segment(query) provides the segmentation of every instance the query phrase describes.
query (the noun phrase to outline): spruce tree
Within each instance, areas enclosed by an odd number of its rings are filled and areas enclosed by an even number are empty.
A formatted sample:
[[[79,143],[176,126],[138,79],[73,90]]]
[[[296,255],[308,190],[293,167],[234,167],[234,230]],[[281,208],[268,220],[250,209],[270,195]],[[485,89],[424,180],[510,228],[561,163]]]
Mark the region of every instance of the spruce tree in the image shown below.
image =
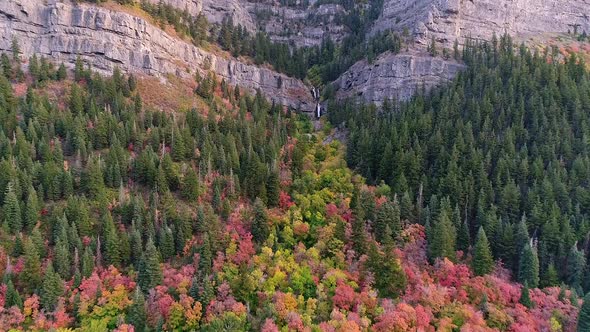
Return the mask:
[[[160,256],[151,238],[147,241],[146,247],[141,259],[140,264],[138,277],[138,281],[140,288],[145,292],[161,283],[163,278],[162,271],[160,265]]]
[[[6,283],[5,303],[4,306],[5,308],[9,308],[13,306],[17,306],[18,308],[22,309],[23,305],[23,302],[21,297],[18,291],[14,286],[14,285],[11,279],[9,279]]]
[[[82,276],[87,278],[91,275],[93,271],[95,266],[94,261],[94,257],[89,246],[84,247],[84,252],[82,258],[82,268],[81,272]]]
[[[584,297],[583,302],[583,304],[581,308],[578,316],[577,331],[580,332],[585,332],[590,331],[590,292]]]
[[[41,260],[38,253],[37,249],[33,243],[30,238],[25,240],[24,245],[24,253],[25,257],[24,268],[20,276],[20,280],[24,283],[26,292],[31,293],[38,289],[41,285]]]
[[[182,196],[186,199],[193,202],[197,200],[199,196],[200,192],[199,180],[197,174],[192,168],[188,170],[186,175],[182,184]]]
[[[63,293],[64,289],[63,281],[60,277],[54,270],[52,262],[50,261],[45,271],[44,276],[41,292],[40,298],[42,307],[46,310],[50,312],[54,309],[58,299]]]
[[[261,244],[267,239],[270,234],[270,227],[268,218],[264,204],[260,198],[256,198],[253,208],[254,216],[252,222],[251,231],[253,238],[256,243]]]
[[[393,236],[396,236],[401,230],[401,226],[400,213],[399,206],[393,202],[387,201],[382,204],[377,210],[375,221],[373,224],[375,237],[380,241],[384,241],[385,230],[388,226]]]
[[[118,232],[115,226],[112,218],[110,212],[105,211],[103,215],[102,221],[104,245],[103,246],[103,252],[106,263],[112,265],[117,266],[120,264],[121,256],[119,244]]]
[[[490,246],[483,227],[480,227],[478,232],[473,254],[472,267],[475,275],[481,276],[490,273],[493,269],[494,261],[491,252]]]
[[[533,305],[532,301],[530,297],[529,286],[528,288],[528,283],[525,282],[522,289],[521,290],[521,295],[519,299],[519,303],[530,309]]]
[[[455,252],[456,230],[448,214],[447,209],[442,209],[436,221],[432,227],[428,240],[429,244],[429,254],[432,261],[438,258],[446,257],[452,260],[455,260]]]
[[[15,192],[14,186],[12,181],[8,186],[4,201],[3,209],[2,210],[4,217],[4,223],[12,234],[15,234],[21,231],[22,227],[21,209],[20,208],[19,201]]]
[[[535,288],[538,287],[539,281],[539,261],[536,248],[532,247],[530,243],[527,243],[524,248],[520,259],[518,279],[522,284],[527,283],[531,287]]]
[[[144,296],[139,287],[136,287],[135,291],[133,295],[132,302],[131,306],[129,306],[128,311],[126,318],[128,323],[134,326],[135,331],[142,332],[146,330],[146,326],[147,316],[146,308]]]

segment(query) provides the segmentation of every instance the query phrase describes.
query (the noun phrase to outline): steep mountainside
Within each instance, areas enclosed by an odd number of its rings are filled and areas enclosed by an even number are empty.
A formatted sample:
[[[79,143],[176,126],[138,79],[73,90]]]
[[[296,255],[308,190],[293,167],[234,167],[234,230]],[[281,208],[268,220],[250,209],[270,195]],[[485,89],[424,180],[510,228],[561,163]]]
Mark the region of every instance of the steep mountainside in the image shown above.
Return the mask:
[[[47,5],[39,5],[37,1],[23,0],[10,0],[0,2],[0,51],[10,51],[13,38],[17,38],[25,55],[38,54],[73,65],[78,54],[96,70],[108,74],[115,65],[126,71],[142,73],[162,77],[171,74],[183,77],[191,76],[195,69],[203,72],[209,67],[221,78],[230,83],[254,90],[258,88],[270,98],[278,102],[297,108],[305,109],[313,107],[310,93],[302,82],[265,68],[247,64],[234,59],[217,56],[171,36],[143,19],[127,14],[89,5],[74,5],[67,1],[49,1]]]
[[[381,15],[372,28],[372,32],[391,30],[401,32],[406,29],[413,38],[413,43],[409,47],[414,49],[413,54],[384,55],[373,64],[359,62],[353,66],[336,81],[336,88],[340,89],[338,96],[347,97],[356,95],[361,96],[367,101],[380,103],[385,97],[396,97],[406,99],[422,86],[428,88],[454,77],[461,66],[441,58],[431,59],[424,50],[434,37],[440,55],[443,48],[452,49],[454,42],[464,43],[465,38],[490,40],[494,34],[501,35],[506,32],[518,40],[525,41],[530,38],[535,38],[542,34],[565,34],[569,31],[590,32],[590,0],[563,1],[557,0],[516,0],[512,1],[482,0],[386,0]]]
[[[453,78],[461,70],[465,66],[455,61],[418,54],[397,54],[386,53],[370,65],[364,60],[355,64],[333,84],[338,91],[337,96],[341,98],[346,98],[358,96],[369,102],[379,104],[387,98],[394,98],[405,100],[411,97],[417,89],[423,87],[427,90]]]
[[[418,41],[425,46],[432,36],[449,48],[457,38],[459,42],[468,37],[483,39],[488,39],[495,33],[500,35],[506,32],[511,35],[521,39],[543,33],[566,33],[577,25],[580,31],[590,31],[590,1],[584,0],[563,1],[558,0],[411,0],[385,0],[382,15],[375,24],[374,31],[389,29],[401,30],[407,28],[416,35]]]

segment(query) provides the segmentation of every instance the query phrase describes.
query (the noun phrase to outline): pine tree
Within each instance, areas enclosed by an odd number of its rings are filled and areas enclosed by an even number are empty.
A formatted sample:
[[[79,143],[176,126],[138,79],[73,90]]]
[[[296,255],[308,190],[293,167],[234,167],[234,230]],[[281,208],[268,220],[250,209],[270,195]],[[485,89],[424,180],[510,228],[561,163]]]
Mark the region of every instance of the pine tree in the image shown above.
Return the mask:
[[[481,276],[490,273],[493,269],[494,263],[489,243],[484,230],[481,226],[478,232],[475,246],[474,251],[472,263],[472,267],[475,275]]]
[[[111,265],[118,266],[121,260],[121,254],[119,244],[118,232],[115,226],[112,218],[110,212],[106,211],[103,215],[102,222],[104,243],[103,252],[106,263]]]
[[[26,202],[24,221],[25,230],[29,232],[32,231],[38,220],[39,216],[39,207],[37,195],[33,187],[30,187],[27,198],[27,204]]]
[[[577,331],[580,332],[585,332],[590,331],[590,293],[588,293],[584,298],[582,307],[581,308],[578,316]]]
[[[142,292],[141,292],[139,287],[136,287],[135,291],[133,295],[132,302],[131,306],[129,306],[128,311],[126,318],[128,323],[134,326],[136,332],[142,332],[146,330],[147,313],[146,310],[145,300]]]
[[[199,274],[203,276],[211,274],[212,259],[210,239],[208,234],[205,234],[204,237],[203,242],[199,249],[199,254],[200,258],[199,263]]]
[[[534,288],[538,287],[539,281],[539,262],[536,248],[532,247],[529,242],[524,248],[520,259],[518,279],[523,284],[526,282],[529,286]]]
[[[200,189],[199,180],[197,174],[191,167],[187,173],[184,179],[182,186],[182,194],[184,198],[188,200],[193,202],[197,200],[200,194]]]
[[[23,305],[23,302],[18,290],[16,290],[13,283],[11,279],[9,279],[6,283],[5,303],[4,306],[5,308],[9,308],[13,306],[17,306],[18,308],[22,309]]]
[[[267,198],[267,202],[269,207],[277,207],[279,202],[280,184],[278,172],[272,171],[269,174],[266,185]]]
[[[541,287],[553,287],[558,285],[559,283],[559,279],[558,272],[553,261],[551,261],[548,266],[544,274],[543,275],[541,282]]]
[[[387,201],[382,204],[377,210],[377,212],[374,224],[374,233],[376,238],[380,241],[384,241],[385,230],[388,226],[393,236],[396,236],[401,230],[401,226],[400,213],[399,206],[393,202]]]
[[[142,290],[145,292],[161,283],[163,278],[162,271],[160,265],[160,256],[151,238],[147,241],[146,247],[141,259],[139,270],[138,278],[138,282]]]
[[[71,267],[72,269],[70,258],[70,254],[69,250],[68,245],[64,240],[59,239],[55,246],[55,255],[54,259],[55,263],[55,269],[58,274],[65,280],[69,280],[71,273]]]
[[[3,209],[2,209],[4,217],[4,223],[12,234],[15,234],[21,231],[22,227],[21,211],[18,198],[15,192],[13,183],[11,182],[8,186],[4,201]]]
[[[64,288],[63,282],[58,274],[54,270],[51,260],[48,265],[44,274],[43,284],[40,297],[43,308],[49,312],[53,311],[59,297],[63,294]]]
[[[520,303],[529,309],[533,307],[533,304],[531,300],[530,295],[528,284],[528,283],[525,282],[522,289],[521,290],[521,295],[519,299],[519,303]]]
[[[20,276],[20,280],[24,283],[25,287],[25,291],[28,293],[32,293],[41,286],[41,261],[37,249],[33,243],[30,238],[25,240],[24,245],[24,253],[25,257],[24,268]]]
[[[438,219],[433,226],[428,239],[429,243],[429,253],[431,260],[438,258],[446,257],[452,260],[455,260],[455,252],[456,230],[445,208],[440,213]]]
[[[89,277],[92,273],[94,269],[95,266],[94,261],[94,257],[89,246],[84,247],[84,252],[82,258],[82,270],[81,272],[83,277]]]
[[[251,231],[253,238],[256,243],[261,244],[267,239],[270,234],[270,227],[268,218],[264,204],[260,198],[256,198],[253,208],[254,216],[252,222]]]

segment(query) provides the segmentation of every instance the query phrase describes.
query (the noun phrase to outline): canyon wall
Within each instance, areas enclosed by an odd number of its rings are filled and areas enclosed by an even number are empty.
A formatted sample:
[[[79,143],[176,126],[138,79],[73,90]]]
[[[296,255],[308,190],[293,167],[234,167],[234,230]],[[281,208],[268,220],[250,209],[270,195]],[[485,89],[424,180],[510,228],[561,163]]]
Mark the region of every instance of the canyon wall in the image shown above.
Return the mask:
[[[13,38],[18,40],[24,55],[38,54],[66,64],[71,67],[78,55],[95,70],[108,74],[116,65],[125,71],[151,75],[163,78],[170,74],[182,77],[189,77],[197,70],[203,73],[210,69],[228,82],[251,90],[260,89],[266,96],[279,103],[304,110],[313,111],[313,100],[306,86],[300,81],[275,72],[269,69],[245,63],[230,57],[213,54],[168,34],[143,19],[125,13],[85,4],[76,5],[66,0],[61,1],[51,0],[41,4],[36,0],[1,0],[0,5],[0,51],[10,51]]]

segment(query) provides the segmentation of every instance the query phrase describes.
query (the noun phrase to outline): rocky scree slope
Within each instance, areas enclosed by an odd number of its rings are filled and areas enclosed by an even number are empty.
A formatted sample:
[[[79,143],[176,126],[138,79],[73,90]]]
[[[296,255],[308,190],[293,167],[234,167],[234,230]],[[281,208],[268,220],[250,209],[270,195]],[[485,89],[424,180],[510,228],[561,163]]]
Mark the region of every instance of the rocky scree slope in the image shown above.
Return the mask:
[[[294,79],[265,68],[247,64],[234,59],[221,57],[205,51],[172,36],[142,19],[126,13],[117,12],[86,4],[76,5],[68,1],[49,1],[45,4],[34,0],[1,0],[0,5],[0,51],[10,51],[13,38],[17,39],[25,56],[35,54],[48,57],[58,62],[62,61],[71,67],[78,55],[99,72],[110,73],[115,65],[125,71],[151,75],[163,78],[170,73],[184,78],[193,75],[195,69],[204,73],[209,69],[228,82],[251,90],[260,89],[266,96],[279,103],[304,110],[313,110],[313,100],[306,86],[299,80]]]

